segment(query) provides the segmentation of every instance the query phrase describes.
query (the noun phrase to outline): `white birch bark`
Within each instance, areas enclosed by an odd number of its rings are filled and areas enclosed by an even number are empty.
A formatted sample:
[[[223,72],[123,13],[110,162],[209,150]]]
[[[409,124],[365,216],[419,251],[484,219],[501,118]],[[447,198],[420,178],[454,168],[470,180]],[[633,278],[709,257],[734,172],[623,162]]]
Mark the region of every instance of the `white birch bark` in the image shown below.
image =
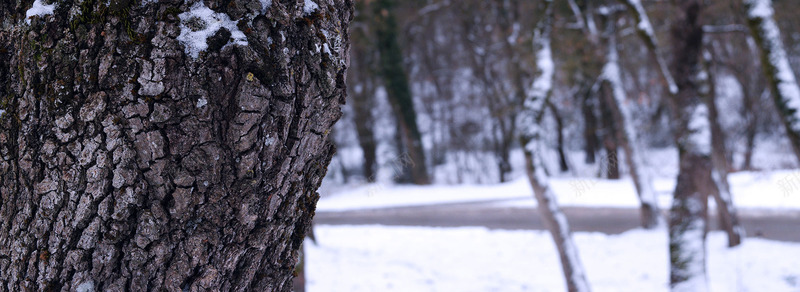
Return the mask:
[[[637,32],[644,42],[650,52],[653,56],[659,67],[659,71],[667,84],[670,94],[676,94],[678,90],[678,87],[672,75],[669,70],[651,23],[647,14],[642,5],[640,0],[618,0],[628,7],[628,9],[632,14],[635,19]]]
[[[670,95],[668,101],[674,122],[675,142],[679,149],[680,169],[673,197],[669,221],[670,281],[671,291],[708,291],[705,268],[705,248],[707,205],[708,196],[714,192],[715,186],[712,176],[713,168],[711,161],[711,134],[707,106],[700,99],[698,71],[698,56],[702,46],[702,27],[697,18],[697,8],[703,6],[696,0],[677,0],[673,2],[678,10],[672,23],[673,37],[672,66],[668,68],[647,15],[639,0],[619,0],[627,6],[637,22],[636,29],[658,64],[661,74],[668,84]],[[675,72],[693,72],[690,74],[675,75]]]
[[[620,71],[619,60],[615,37],[612,35],[609,41],[609,46],[607,52],[607,59],[602,71],[602,79],[612,88],[613,101],[609,102],[613,111],[617,117],[617,122],[623,130],[622,135],[623,149],[626,155],[626,161],[629,167],[631,176],[638,194],[641,206],[642,226],[645,228],[655,228],[659,223],[659,210],[653,184],[652,176],[646,168],[643,156],[644,152],[636,133],[634,120],[631,108],[627,100],[623,85]]]
[[[739,245],[745,236],[745,231],[739,222],[738,215],[734,206],[728,180],[728,170],[725,156],[724,139],[721,127],[718,119],[719,115],[715,101],[716,90],[714,89],[715,85],[712,67],[713,62],[711,53],[705,49],[703,56],[703,70],[700,76],[700,94],[704,96],[705,102],[709,111],[708,115],[712,146],[710,150],[713,164],[712,177],[713,182],[716,187],[716,192],[713,193],[717,206],[717,211],[722,227],[726,232],[728,236],[729,247],[733,247]]]
[[[743,0],[747,10],[748,23],[752,34],[761,52],[762,66],[770,86],[773,97],[798,160],[800,160],[800,89],[795,76],[790,66],[781,36],[781,32],[774,19],[774,11],[771,0]]]
[[[538,203],[538,209],[546,224],[552,236],[559,253],[568,291],[590,291],[583,267],[578,256],[577,248],[573,241],[567,220],[556,201],[555,195],[550,187],[540,155],[542,147],[541,143],[542,133],[540,123],[545,107],[546,101],[552,91],[554,72],[554,65],[550,43],[550,36],[552,28],[552,0],[547,0],[545,4],[545,15],[539,22],[534,33],[533,44],[536,51],[536,70],[537,76],[526,96],[520,116],[520,139],[526,158],[526,171]]]

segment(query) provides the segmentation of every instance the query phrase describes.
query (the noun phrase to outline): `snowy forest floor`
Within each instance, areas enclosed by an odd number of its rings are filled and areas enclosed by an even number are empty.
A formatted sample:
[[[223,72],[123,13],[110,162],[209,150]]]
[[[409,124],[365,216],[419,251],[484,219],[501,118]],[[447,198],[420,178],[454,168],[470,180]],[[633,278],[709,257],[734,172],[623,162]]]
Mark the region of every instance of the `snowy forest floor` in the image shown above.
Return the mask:
[[[543,228],[530,185],[522,176],[521,158],[517,152],[513,158],[516,179],[506,183],[448,185],[449,181],[437,179],[437,184],[426,186],[396,185],[385,179],[369,184],[343,184],[328,176],[320,191],[322,196],[317,207],[315,234],[318,246],[306,240],[306,289],[312,291],[565,291],[565,286],[556,251],[550,236]],[[726,235],[718,231],[709,232],[707,243],[707,269],[711,291],[800,291],[800,170],[783,148],[766,145],[755,156],[755,167],[761,171],[737,171],[729,176],[733,198],[748,236],[738,248],[728,248]],[[664,227],[653,230],[639,230],[638,201],[632,182],[627,175],[617,181],[597,178],[598,165],[571,164],[578,169],[552,175],[551,184],[574,230],[574,236],[593,291],[667,291],[669,282],[667,232]],[[677,171],[675,149],[649,150],[650,170],[655,176],[654,186],[663,215],[670,207]],[[714,200],[710,204],[710,225],[716,225]],[[381,177],[391,177],[392,168],[384,165]],[[549,163],[549,172],[558,168],[555,160]],[[572,153],[573,161],[582,161],[582,155]],[[453,172],[447,165],[442,170],[446,175]],[[343,159],[356,166],[357,158]]]
[[[317,225],[316,230],[317,246],[306,240],[306,291],[564,291],[565,287],[554,245],[548,233],[544,231],[518,230],[490,230],[480,227],[438,228],[422,227],[394,227],[374,225],[358,226]],[[665,229],[647,230],[636,229],[616,235],[598,233],[576,232],[574,236],[593,291],[668,291],[668,262],[667,233]],[[728,248],[725,234],[721,232],[710,232],[707,243],[707,263],[710,291],[800,291],[800,244],[748,238],[737,248]]]
[[[523,177],[507,183],[484,185],[465,185],[403,186],[375,183],[358,186],[330,187],[328,196],[324,194],[317,206],[317,212],[334,212],[341,211],[473,202],[493,202],[496,207],[534,208],[536,204],[529,184]],[[774,171],[746,172],[732,173],[729,177],[735,206],[744,210],[779,211],[800,211],[800,170],[776,170]],[[629,176],[616,180],[599,179],[595,178],[556,177],[551,179],[551,185],[558,197],[558,203],[562,206],[638,208],[639,202]],[[658,194],[659,206],[663,209],[670,207],[675,181],[674,177],[658,177],[654,182],[655,189]],[[709,207],[714,208],[713,199]]]
[[[548,233],[542,229],[530,187],[523,178],[508,183],[485,185],[461,185],[405,186],[378,183],[355,186],[329,186],[318,204],[315,230],[318,246],[306,241],[306,288],[311,291],[565,291],[564,283],[555,248]],[[664,227],[654,230],[638,230],[638,201],[630,179],[613,180],[561,176],[550,181],[572,225],[580,254],[594,291],[668,291],[668,260],[667,233]],[[800,172],[793,170],[771,170],[733,173],[730,178],[735,203],[749,236],[759,235],[784,241],[747,237],[741,246],[729,250],[725,234],[718,231],[709,233],[707,244],[710,291],[800,291],[800,211]],[[656,178],[655,185],[664,215],[669,207],[674,178],[662,175]]]

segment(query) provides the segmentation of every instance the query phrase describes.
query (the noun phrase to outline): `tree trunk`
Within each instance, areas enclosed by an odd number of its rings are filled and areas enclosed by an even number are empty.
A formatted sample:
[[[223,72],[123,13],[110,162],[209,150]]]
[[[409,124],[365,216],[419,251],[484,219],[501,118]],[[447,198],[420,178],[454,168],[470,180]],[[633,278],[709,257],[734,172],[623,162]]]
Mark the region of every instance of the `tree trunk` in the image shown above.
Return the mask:
[[[712,194],[715,185],[712,179],[711,138],[707,106],[701,101],[700,82],[701,75],[700,52],[702,47],[703,31],[699,19],[701,11],[701,5],[698,0],[676,0],[677,17],[672,20],[671,26],[673,59],[670,73],[674,76],[678,91],[669,102],[675,127],[674,131],[676,144],[679,150],[679,172],[669,219],[670,285],[672,291],[704,291],[708,289],[706,279],[705,246],[708,196]]]
[[[58,1],[53,13],[24,18],[33,1],[0,2],[0,16],[6,23],[0,32],[0,95],[3,100],[0,128],[0,291],[290,291],[298,252],[314,214],[318,188],[335,148],[325,138],[340,114],[345,95],[344,77],[349,43],[348,27],[352,12],[351,1],[286,2],[232,1],[183,3],[179,1],[82,1]]]
[[[753,112],[754,97],[749,94],[744,94],[744,100],[746,108],[744,109],[749,112],[745,115],[747,123],[745,127],[745,150],[743,155],[744,157],[743,162],[741,166],[741,170],[749,171],[754,169],[752,160],[755,148],[755,142],[758,131],[759,115],[755,112]]]
[[[355,85],[348,88],[354,115],[353,118],[359,144],[363,153],[363,161],[362,168],[364,178],[369,182],[376,181],[377,161],[377,144],[374,131],[375,119],[372,112],[375,107],[375,92],[377,88],[375,75],[375,55],[371,50],[372,44],[370,43],[372,32],[369,28],[369,15],[366,10],[366,3],[359,0],[356,4],[356,9],[360,14],[354,19],[351,37],[351,52],[350,67],[348,71],[348,82]]]
[[[733,203],[728,180],[728,175],[730,167],[726,153],[728,153],[725,141],[725,136],[721,125],[719,121],[719,114],[717,109],[715,100],[716,94],[716,84],[712,69],[712,57],[710,52],[704,50],[703,59],[703,63],[701,76],[705,76],[705,80],[698,80],[704,83],[701,87],[700,92],[708,109],[708,116],[711,134],[711,155],[713,166],[712,178],[716,186],[713,190],[712,194],[717,205],[717,211],[720,225],[727,233],[729,241],[729,247],[733,247],[739,245],[744,235],[744,228],[740,225],[737,213]]]
[[[611,89],[612,93],[608,95],[607,102],[620,129],[619,141],[625,154],[627,164],[640,200],[641,223],[644,228],[655,228],[659,222],[659,210],[655,191],[653,187],[652,176],[645,167],[643,150],[636,134],[632,110],[627,99],[623,86],[616,43],[616,38],[612,33],[609,40],[606,62],[602,74],[603,80]]]
[[[374,5],[373,13],[376,20],[373,24],[376,34],[376,41],[377,49],[380,54],[380,72],[391,105],[398,119],[401,138],[412,163],[408,165],[411,171],[410,175],[414,184],[430,184],[430,179],[428,175],[421,136],[418,128],[412,94],[407,75],[403,63],[403,57],[398,40],[398,32],[394,16],[394,0],[378,0]]]
[[[747,10],[748,25],[761,53],[761,63],[774,101],[795,154],[796,158],[800,161],[800,87],[790,66],[780,33],[780,30],[773,17],[774,12],[771,0],[743,0]]]
[[[545,15],[541,17],[534,32],[533,45],[536,56],[536,78],[523,103],[523,109],[519,115],[520,141],[525,155],[527,176],[532,187],[538,203],[538,210],[553,239],[559,253],[568,291],[591,291],[578,255],[577,248],[572,239],[567,219],[556,202],[555,195],[549,185],[547,176],[540,156],[542,149],[542,134],[541,122],[547,101],[552,91],[554,72],[554,65],[550,46],[553,14],[552,0],[544,1]]]
[[[636,22],[634,26],[638,34],[643,41],[653,59],[659,68],[659,72],[666,83],[669,93],[674,95],[678,92],[678,87],[673,76],[670,72],[665,59],[651,22],[640,0],[617,0],[626,6]]]
[[[552,102],[548,101],[547,105],[550,109],[556,122],[557,130],[557,150],[559,158],[559,166],[561,172],[565,172],[569,170],[568,163],[566,157],[564,141],[564,130],[563,119],[561,115],[556,107]]]
[[[619,167],[617,153],[617,134],[616,127],[612,112],[608,100],[612,98],[612,89],[604,83],[599,92],[600,94],[600,99],[601,123],[603,128],[601,132],[602,139],[606,154],[601,161],[599,168],[600,176],[604,175],[608,179],[619,179],[620,177]]]
[[[582,99],[581,104],[581,112],[583,116],[584,124],[583,136],[584,140],[585,163],[591,164],[595,163],[596,159],[595,155],[599,146],[599,140],[597,136],[597,125],[598,123],[597,118],[594,112],[594,97],[591,90],[586,90],[586,93]]]

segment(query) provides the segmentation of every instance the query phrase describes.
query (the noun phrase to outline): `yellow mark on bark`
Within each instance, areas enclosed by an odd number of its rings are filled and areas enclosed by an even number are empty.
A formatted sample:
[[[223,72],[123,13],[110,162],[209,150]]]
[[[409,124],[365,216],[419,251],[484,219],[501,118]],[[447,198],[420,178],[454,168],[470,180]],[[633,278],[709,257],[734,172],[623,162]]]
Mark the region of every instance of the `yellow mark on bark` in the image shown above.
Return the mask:
[[[247,81],[248,81],[252,82],[254,79],[254,74],[250,72],[248,72],[246,76]]]

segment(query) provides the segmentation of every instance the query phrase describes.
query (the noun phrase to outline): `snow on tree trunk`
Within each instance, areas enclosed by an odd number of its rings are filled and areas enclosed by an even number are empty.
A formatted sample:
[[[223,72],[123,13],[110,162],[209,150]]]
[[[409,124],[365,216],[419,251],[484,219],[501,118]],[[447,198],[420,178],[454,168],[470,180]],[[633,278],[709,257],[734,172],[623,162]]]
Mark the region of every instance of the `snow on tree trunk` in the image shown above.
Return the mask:
[[[641,208],[641,223],[644,228],[655,228],[659,223],[659,211],[651,175],[646,169],[642,149],[634,127],[635,123],[632,112],[623,87],[619,64],[619,60],[615,38],[612,34],[609,41],[606,63],[602,70],[602,79],[610,85],[612,92],[612,98],[608,102],[619,126],[622,130],[621,140],[628,167],[640,200]]]
[[[773,98],[797,158],[800,162],[800,89],[793,71],[790,66],[781,36],[780,30],[773,17],[774,12],[771,0],[743,0],[747,10],[748,25],[761,53],[762,67],[767,78]]]
[[[702,46],[703,32],[699,18],[701,14],[701,5],[698,0],[681,0],[675,2],[677,13],[671,25],[673,61],[670,69],[679,91],[669,100],[674,127],[673,131],[679,151],[679,172],[673,198],[669,221],[670,285],[672,291],[704,291],[708,289],[706,281],[705,246],[708,197],[714,192],[714,183],[711,176],[713,167],[710,155],[711,149],[711,133],[708,116],[708,108],[701,98],[701,73],[700,54]]]
[[[719,220],[722,227],[727,233],[729,241],[729,247],[733,247],[739,245],[745,235],[744,228],[740,225],[737,213],[733,203],[728,182],[728,165],[726,157],[727,150],[726,150],[724,133],[720,123],[715,99],[716,95],[716,83],[712,74],[712,57],[710,51],[704,50],[703,55],[703,64],[699,82],[701,82],[700,92],[707,106],[709,112],[708,116],[711,136],[711,153],[713,168],[712,178],[716,188],[713,193],[714,198],[717,204],[717,211]]]
[[[643,41],[659,67],[659,71],[667,84],[670,93],[674,94],[678,91],[678,87],[668,67],[652,25],[646,12],[640,0],[618,0],[628,7],[628,9],[632,14],[636,22],[636,30],[640,37]]]
[[[552,1],[545,1],[545,14],[538,23],[534,33],[533,41],[536,57],[537,75],[531,88],[527,94],[520,117],[520,139],[526,159],[526,172],[538,203],[538,209],[546,224],[552,236],[559,253],[568,291],[590,291],[583,267],[578,256],[577,248],[572,239],[567,219],[556,202],[555,195],[549,185],[547,176],[540,155],[543,146],[541,141],[542,137],[541,121],[547,100],[552,91],[554,72],[554,64],[550,44],[550,36],[552,28]]]
[[[220,6],[216,1],[64,1],[36,0],[39,6],[55,5],[54,14],[38,6],[30,1],[3,1],[0,6],[0,96],[3,113],[0,120],[0,291],[290,291],[299,249],[314,214],[318,189],[335,148],[325,137],[340,115],[345,96],[344,78],[349,45],[348,26],[353,13],[351,1],[306,1],[306,5],[288,1],[231,0]]]

